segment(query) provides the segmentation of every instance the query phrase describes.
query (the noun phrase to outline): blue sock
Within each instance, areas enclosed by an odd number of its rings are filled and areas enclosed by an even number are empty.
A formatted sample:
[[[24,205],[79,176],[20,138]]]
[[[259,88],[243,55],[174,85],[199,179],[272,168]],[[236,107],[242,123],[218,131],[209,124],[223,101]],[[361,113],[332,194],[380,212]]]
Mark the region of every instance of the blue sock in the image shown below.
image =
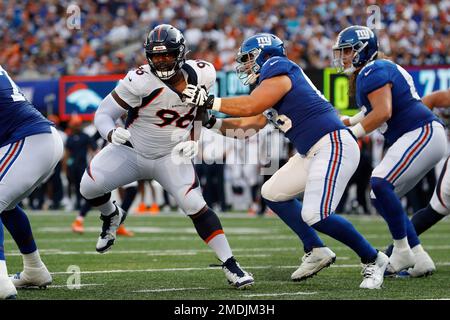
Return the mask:
[[[398,240],[407,236],[407,231],[406,222],[407,216],[403,209],[401,202],[394,192],[394,187],[391,183],[384,179],[375,177],[371,177],[371,186],[376,198],[372,202],[376,208],[383,217],[387,223],[393,238],[393,239]]]
[[[15,208],[11,210],[5,211],[1,214],[1,218],[3,223],[15,241],[19,249],[22,254],[28,254],[33,252],[37,250],[37,249],[32,233],[31,226],[27,217],[24,211],[17,205]]]
[[[411,219],[411,221],[416,231],[417,235],[419,235],[430,228],[431,227],[439,221],[445,217],[445,215],[443,215],[437,212],[429,205],[428,206],[416,212]]]
[[[374,262],[377,256],[377,251],[354,227],[349,221],[338,215],[333,214],[311,226],[317,230],[343,243],[356,252],[361,259],[362,263]]]
[[[298,199],[294,199],[287,201],[275,202],[265,199],[264,200],[272,211],[274,211],[280,218],[284,222],[296,233],[303,243],[304,249],[305,252],[309,252],[315,247],[323,247],[325,246],[322,241],[318,236],[314,229],[306,224],[302,219],[301,214],[302,207],[301,203]]]
[[[1,218],[0,217],[0,260],[5,260],[4,251],[4,235],[3,226]],[[1,217],[1,213],[0,216]]]
[[[413,224],[412,223],[408,217],[408,216],[405,215],[405,222],[407,234],[407,237],[410,248],[412,248],[420,244],[420,241],[417,234]]]

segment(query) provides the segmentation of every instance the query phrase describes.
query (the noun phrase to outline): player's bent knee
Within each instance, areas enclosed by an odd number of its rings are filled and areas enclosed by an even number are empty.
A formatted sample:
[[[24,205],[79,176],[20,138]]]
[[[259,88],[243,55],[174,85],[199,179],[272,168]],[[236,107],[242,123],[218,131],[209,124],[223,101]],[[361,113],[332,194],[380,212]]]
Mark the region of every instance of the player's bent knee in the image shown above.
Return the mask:
[[[377,177],[371,177],[370,181],[372,190],[375,194],[375,195],[381,191],[388,189],[394,189],[393,185],[388,181],[385,179]]]
[[[82,178],[80,185],[80,192],[82,196],[86,199],[93,199],[98,197],[104,194],[105,193],[104,189],[100,186],[92,179],[85,173]]]
[[[302,209],[301,215],[302,219],[307,225],[311,226],[316,223],[322,220],[321,219],[320,213],[311,211],[303,210]]]
[[[274,202],[278,202],[288,200],[284,195],[279,193],[271,182],[271,180],[269,180],[265,183],[264,183],[261,189],[261,196],[265,199]]]

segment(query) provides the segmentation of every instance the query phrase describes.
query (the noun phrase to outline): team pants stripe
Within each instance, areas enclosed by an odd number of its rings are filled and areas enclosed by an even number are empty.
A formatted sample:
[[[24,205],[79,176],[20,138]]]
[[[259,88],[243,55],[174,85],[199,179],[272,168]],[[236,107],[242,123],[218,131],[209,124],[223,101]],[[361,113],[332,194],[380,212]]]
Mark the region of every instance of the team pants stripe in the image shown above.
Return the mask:
[[[450,157],[449,156],[444,164],[442,171],[439,177],[436,189],[436,193],[438,198],[440,202],[444,208],[448,209],[443,200],[442,196],[442,192],[441,188],[442,186],[443,178],[446,173],[447,168]]]
[[[4,157],[0,160],[0,181],[1,181],[8,171],[14,162],[18,157],[23,147],[24,143],[24,139],[19,141],[12,144],[11,145]]]
[[[342,143],[340,139],[340,132],[338,137],[337,131],[335,131],[329,134],[332,142],[331,145],[332,149],[331,150],[330,158],[324,182],[324,188],[321,203],[321,210],[320,214],[322,219],[326,218],[329,214],[331,210],[332,201],[336,180],[339,170],[341,160],[342,156]]]
[[[388,181],[393,184],[397,181],[400,176],[405,172],[415,159],[429,142],[432,136],[433,131],[432,124],[430,123],[423,127],[419,136],[404,153],[400,160],[388,174],[385,178]]]
[[[341,136],[340,131],[337,131],[337,135],[335,130],[334,135],[335,141],[337,146],[339,146],[339,157],[337,166],[336,171],[336,173],[333,178],[333,183],[331,197],[328,206],[327,217],[331,212],[332,204],[332,200],[334,196],[335,186],[338,178],[339,172],[341,166],[341,162],[343,150]]]

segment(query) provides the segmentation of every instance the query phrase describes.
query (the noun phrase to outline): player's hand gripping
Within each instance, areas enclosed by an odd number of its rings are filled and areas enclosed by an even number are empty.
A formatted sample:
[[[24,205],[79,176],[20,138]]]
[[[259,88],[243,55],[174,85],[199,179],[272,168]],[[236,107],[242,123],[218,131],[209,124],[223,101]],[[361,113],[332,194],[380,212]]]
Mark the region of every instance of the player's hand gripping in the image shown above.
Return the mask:
[[[185,102],[209,109],[211,109],[213,105],[214,99],[214,95],[209,95],[208,97],[208,93],[207,91],[204,87],[192,85],[193,84],[189,84],[182,93],[185,98]]]
[[[173,152],[175,152],[175,154],[184,156],[184,157],[192,159],[193,158],[197,155],[198,151],[198,145],[197,141],[194,141],[190,140],[188,141],[184,141],[177,144],[174,148]]]
[[[112,144],[116,145],[120,145],[125,144],[130,140],[131,135],[129,131],[128,130],[121,127],[117,127],[116,129],[111,130],[108,136],[110,138],[108,139]]]

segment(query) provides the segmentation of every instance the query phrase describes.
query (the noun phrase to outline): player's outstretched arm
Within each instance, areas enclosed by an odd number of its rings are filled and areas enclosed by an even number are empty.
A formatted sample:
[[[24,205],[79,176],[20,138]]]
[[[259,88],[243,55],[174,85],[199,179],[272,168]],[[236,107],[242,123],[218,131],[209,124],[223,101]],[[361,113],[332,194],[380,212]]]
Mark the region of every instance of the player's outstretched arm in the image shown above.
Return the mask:
[[[373,91],[367,95],[369,101],[372,107],[372,111],[369,112],[366,117],[363,118],[362,121],[357,124],[353,127],[351,129],[354,134],[357,138],[361,137],[368,133],[369,133],[378,128],[384,123],[389,120],[392,114],[392,101],[391,84],[389,83]]]
[[[264,115],[260,114],[259,115],[248,117],[233,118],[223,119],[220,127],[220,131],[224,136],[242,139],[247,138],[257,133],[260,129],[264,128],[267,123],[267,119]]]
[[[292,85],[290,78],[286,74],[263,80],[255,90],[254,89],[250,95],[245,95],[236,97],[224,98],[217,98],[212,95],[208,96],[205,95],[205,90],[200,87],[194,88],[188,87],[183,93],[186,97],[186,101],[193,104],[218,111],[236,117],[248,117],[257,115],[272,107],[285,96],[287,92],[291,89]]]
[[[433,92],[429,94],[422,98],[422,102],[429,108],[432,109],[436,107],[445,108],[450,108],[450,89],[446,89],[448,90],[441,90]]]

